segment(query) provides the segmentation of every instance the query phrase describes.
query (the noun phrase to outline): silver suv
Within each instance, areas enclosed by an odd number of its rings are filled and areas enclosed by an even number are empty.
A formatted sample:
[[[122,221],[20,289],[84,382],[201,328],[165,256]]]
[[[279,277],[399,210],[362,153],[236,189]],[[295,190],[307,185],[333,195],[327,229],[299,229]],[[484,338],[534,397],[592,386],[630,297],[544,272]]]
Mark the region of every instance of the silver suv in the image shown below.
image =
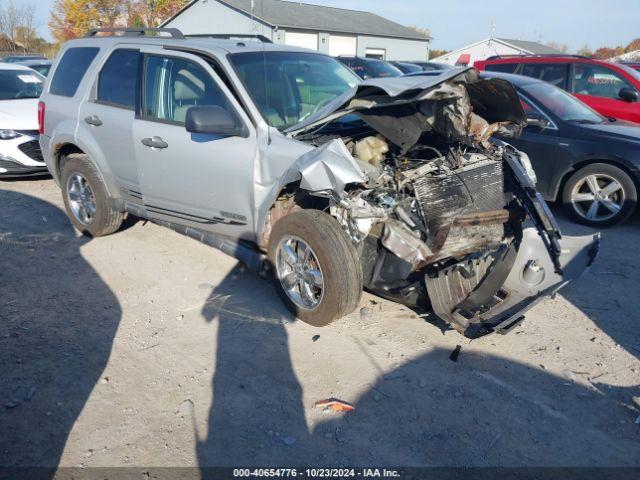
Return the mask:
[[[127,30],[89,33],[85,38],[66,42],[54,64],[39,105],[40,141],[48,168],[61,188],[67,212],[75,227],[87,235],[100,236],[116,232],[127,214],[149,219],[232,254],[260,273],[270,271],[282,299],[299,319],[319,327],[352,312],[357,307],[363,287],[381,296],[417,308],[427,308],[470,338],[494,331],[507,331],[521,320],[526,309],[580,275],[596,257],[598,237],[563,237],[544,201],[535,191],[535,175],[527,156],[498,138],[517,137],[527,120],[512,85],[501,79],[481,79],[475,69],[452,70],[436,77],[402,77],[362,81],[332,56],[248,38],[189,38],[174,30]]]

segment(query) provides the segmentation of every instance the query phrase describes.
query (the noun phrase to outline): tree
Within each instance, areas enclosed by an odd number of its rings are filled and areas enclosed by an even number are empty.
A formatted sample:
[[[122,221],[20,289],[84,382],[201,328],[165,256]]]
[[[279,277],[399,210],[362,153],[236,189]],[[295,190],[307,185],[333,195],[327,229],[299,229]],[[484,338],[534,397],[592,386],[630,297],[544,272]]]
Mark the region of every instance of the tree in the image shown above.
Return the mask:
[[[407,28],[414,31],[415,32],[430,38],[431,36],[430,30],[425,28],[421,28],[416,26],[408,26]]]
[[[431,49],[429,53],[429,58],[430,60],[441,56],[446,54],[450,52],[446,50]]]
[[[548,42],[545,44],[549,47],[559,51],[563,53],[567,53],[569,50],[569,46],[565,44],[563,44],[556,42]]]
[[[599,59],[608,59],[613,57],[616,56],[616,50],[608,47],[601,47],[597,49],[596,49],[593,55],[594,58]]]
[[[0,5],[0,33],[7,41],[8,48],[13,52],[20,50],[25,51],[29,50],[28,41],[35,36],[35,9],[34,5],[27,3],[21,3],[16,6],[12,0],[6,5]]]
[[[128,2],[118,0],[57,0],[51,13],[51,18],[48,24],[53,36],[57,42],[63,42],[84,35],[87,30],[94,28],[107,28],[117,26],[126,26],[126,14]]]
[[[129,26],[148,27],[156,27],[176,13],[187,4],[189,0],[130,0],[127,13],[128,21]]]
[[[577,52],[577,54],[580,55],[587,57],[592,57],[593,55],[593,53],[587,44],[584,44]]]
[[[625,49],[625,53],[632,52],[640,50],[640,38],[637,38],[630,42]]]
[[[171,16],[188,3],[188,0],[56,0],[49,23],[52,34],[58,43],[84,35],[88,29],[95,28],[124,27],[128,26],[147,27],[155,27]]]

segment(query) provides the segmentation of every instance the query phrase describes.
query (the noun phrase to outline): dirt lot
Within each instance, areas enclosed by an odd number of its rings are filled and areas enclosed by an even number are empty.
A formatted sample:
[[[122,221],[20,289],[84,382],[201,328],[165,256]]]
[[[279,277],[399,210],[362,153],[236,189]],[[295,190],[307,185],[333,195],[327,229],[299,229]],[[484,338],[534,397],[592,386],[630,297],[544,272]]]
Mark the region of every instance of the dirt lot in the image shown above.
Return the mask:
[[[532,311],[516,331],[506,336],[490,336],[470,342],[453,331],[444,331],[408,309],[365,293],[358,311],[324,329],[314,329],[288,316],[269,283],[242,269],[234,259],[153,223],[129,222],[124,232],[91,241],[73,231],[63,212],[59,191],[50,179],[0,183],[0,466],[150,466],[273,465],[532,466],[640,466],[640,457],[640,305],[640,218],[604,233],[602,254],[590,273]],[[348,414],[326,413],[313,408],[315,400],[336,397],[355,404],[357,410]],[[457,363],[448,358],[456,345],[463,346]],[[564,221],[566,234],[587,232]]]

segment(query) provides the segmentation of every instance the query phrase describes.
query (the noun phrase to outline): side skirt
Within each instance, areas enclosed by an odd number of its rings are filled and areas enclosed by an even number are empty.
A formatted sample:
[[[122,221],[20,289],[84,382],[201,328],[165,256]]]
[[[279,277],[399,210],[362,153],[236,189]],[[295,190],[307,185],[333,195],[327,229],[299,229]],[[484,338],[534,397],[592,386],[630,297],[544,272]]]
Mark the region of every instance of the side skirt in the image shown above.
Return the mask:
[[[199,241],[205,244],[220,250],[224,253],[233,257],[245,264],[251,270],[258,275],[262,275],[265,270],[266,261],[266,256],[260,252],[248,242],[238,241],[225,236],[209,232],[163,220],[153,219],[151,221],[159,225],[167,227],[179,233]]]

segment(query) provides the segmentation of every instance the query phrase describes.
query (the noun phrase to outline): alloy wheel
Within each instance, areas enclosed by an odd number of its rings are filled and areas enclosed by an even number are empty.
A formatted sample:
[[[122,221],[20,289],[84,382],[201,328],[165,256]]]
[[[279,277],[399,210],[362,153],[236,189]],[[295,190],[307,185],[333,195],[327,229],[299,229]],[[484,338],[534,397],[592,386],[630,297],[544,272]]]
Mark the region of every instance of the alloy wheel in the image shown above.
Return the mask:
[[[316,308],[322,301],[324,289],[324,277],[316,255],[309,245],[299,238],[294,236],[285,236],[279,242],[276,253],[276,270],[278,278],[287,296],[297,307],[309,310]]]
[[[603,222],[612,219],[621,212],[625,199],[625,194],[624,189],[621,183],[613,177],[605,174],[591,174],[577,182],[571,193],[571,204],[576,213],[583,218],[593,222]]]
[[[85,177],[79,173],[73,173],[69,178],[67,184],[67,194],[71,210],[77,220],[86,225],[92,223],[96,214],[96,209],[94,193],[91,188]]]

